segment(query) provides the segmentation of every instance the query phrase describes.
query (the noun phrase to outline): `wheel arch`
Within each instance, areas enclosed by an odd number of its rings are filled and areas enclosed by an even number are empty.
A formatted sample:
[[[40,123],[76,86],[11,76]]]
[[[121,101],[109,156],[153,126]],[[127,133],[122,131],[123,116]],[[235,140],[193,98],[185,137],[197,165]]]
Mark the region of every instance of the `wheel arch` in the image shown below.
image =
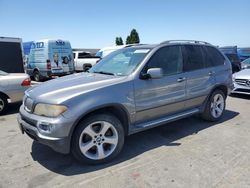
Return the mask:
[[[10,97],[5,93],[1,91],[0,90],[0,95],[4,96],[8,99],[10,99]]]
[[[227,98],[228,92],[228,87],[226,85],[220,84],[222,85],[218,85],[213,88],[210,94],[210,95],[216,90],[220,90],[224,93],[225,97],[226,98]]]
[[[220,84],[215,86],[214,86],[209,94],[206,98],[202,106],[201,111],[203,112],[205,109],[206,104],[210,97],[213,93],[215,90],[220,90],[224,93],[225,97],[226,100],[228,93],[228,87],[226,85]]]
[[[34,73],[36,71],[40,72],[38,68],[36,68],[38,67],[34,68],[32,72]]]
[[[120,104],[109,104],[107,105],[103,105],[92,109],[82,114],[76,121],[71,129],[70,134],[70,142],[72,142],[72,136],[77,127],[81,121],[82,121],[88,117],[95,114],[108,113],[112,114],[118,118],[121,122],[125,132],[125,135],[128,135],[129,131],[130,117],[129,119],[128,111]]]

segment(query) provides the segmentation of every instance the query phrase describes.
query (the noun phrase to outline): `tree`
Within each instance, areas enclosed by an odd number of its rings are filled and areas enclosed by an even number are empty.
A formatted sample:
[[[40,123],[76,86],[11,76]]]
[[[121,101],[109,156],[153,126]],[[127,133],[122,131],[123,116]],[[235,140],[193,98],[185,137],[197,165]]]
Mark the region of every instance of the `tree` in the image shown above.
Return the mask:
[[[123,45],[124,44],[122,38],[120,36],[119,41],[120,45]]]
[[[119,45],[119,37],[116,37],[115,41],[116,45]]]
[[[123,45],[123,41],[121,37],[116,37],[116,42],[115,40],[116,44],[117,45]]]
[[[140,43],[140,40],[138,32],[137,33],[136,29],[132,29],[129,36],[127,36],[126,44],[131,44]]]
[[[130,41],[130,36],[127,36],[126,40],[126,44],[131,44]]]

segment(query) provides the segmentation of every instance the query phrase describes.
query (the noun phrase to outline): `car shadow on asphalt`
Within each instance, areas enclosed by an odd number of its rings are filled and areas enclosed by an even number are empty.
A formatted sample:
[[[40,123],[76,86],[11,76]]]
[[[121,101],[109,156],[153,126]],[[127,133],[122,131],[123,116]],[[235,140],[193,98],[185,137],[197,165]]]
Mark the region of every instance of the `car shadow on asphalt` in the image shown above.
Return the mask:
[[[155,148],[163,146],[170,147],[177,147],[181,144],[180,139],[190,135],[198,134],[199,132],[211,127],[230,120],[240,114],[234,111],[226,110],[224,115],[222,119],[218,122],[208,122],[204,121],[197,117],[191,117],[187,118],[148,130],[127,137],[124,146],[123,150],[119,156],[112,161],[105,164],[92,166],[79,164],[71,155],[66,155],[60,154],[54,151],[48,147],[38,143],[34,141],[32,145],[32,150],[31,155],[34,161],[36,161],[49,170],[56,173],[67,176],[71,176],[100,170],[108,167],[113,166],[128,160],[132,159],[137,156]]]

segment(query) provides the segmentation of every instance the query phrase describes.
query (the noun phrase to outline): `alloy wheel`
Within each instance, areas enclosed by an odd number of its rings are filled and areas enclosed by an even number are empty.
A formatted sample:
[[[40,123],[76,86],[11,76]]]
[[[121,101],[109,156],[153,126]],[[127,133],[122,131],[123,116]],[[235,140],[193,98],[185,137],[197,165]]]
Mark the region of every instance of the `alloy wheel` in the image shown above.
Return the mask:
[[[80,150],[84,156],[90,159],[94,160],[98,160],[106,158],[112,154],[116,147],[118,143],[118,133],[116,129],[111,123],[104,121],[98,121],[93,123],[92,123],[85,128],[82,132],[79,139],[79,144]]]
[[[216,96],[215,94],[211,103],[211,113],[214,118],[217,118],[221,116],[223,112],[225,104],[224,99],[224,98],[221,94],[217,93]]]

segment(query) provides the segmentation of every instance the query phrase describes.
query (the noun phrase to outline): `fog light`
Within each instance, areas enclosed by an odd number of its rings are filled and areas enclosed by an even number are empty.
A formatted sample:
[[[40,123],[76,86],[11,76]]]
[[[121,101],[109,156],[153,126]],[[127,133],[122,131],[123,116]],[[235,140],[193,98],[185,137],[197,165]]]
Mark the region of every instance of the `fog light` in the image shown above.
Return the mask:
[[[52,124],[45,122],[38,122],[38,126],[37,126],[40,132],[49,133],[51,133],[53,128],[53,124]]]

